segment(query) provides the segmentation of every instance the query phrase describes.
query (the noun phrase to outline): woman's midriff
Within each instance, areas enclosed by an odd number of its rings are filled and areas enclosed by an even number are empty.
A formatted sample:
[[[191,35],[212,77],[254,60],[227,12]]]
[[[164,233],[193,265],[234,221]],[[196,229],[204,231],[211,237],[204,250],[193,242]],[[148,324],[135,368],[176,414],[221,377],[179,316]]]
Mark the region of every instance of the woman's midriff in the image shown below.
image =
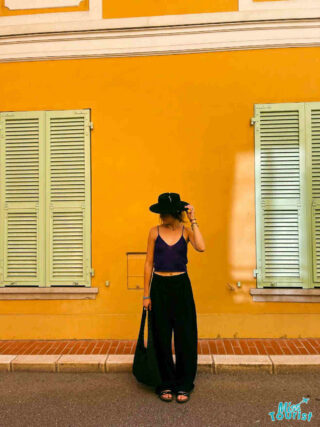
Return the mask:
[[[186,271],[180,272],[162,272],[154,271],[154,273],[165,276],[171,276],[175,275],[184,274],[185,272]]]

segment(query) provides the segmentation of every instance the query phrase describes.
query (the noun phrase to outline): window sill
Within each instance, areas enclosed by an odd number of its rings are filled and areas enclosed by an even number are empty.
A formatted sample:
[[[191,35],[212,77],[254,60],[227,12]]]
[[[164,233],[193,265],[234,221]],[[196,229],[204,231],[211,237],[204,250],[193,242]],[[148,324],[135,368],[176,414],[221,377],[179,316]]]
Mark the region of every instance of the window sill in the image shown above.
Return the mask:
[[[304,303],[308,302],[320,302],[320,289],[283,289],[279,288],[267,289],[255,289],[250,289],[250,293],[253,297],[253,301],[260,302],[300,302]]]
[[[0,287],[0,300],[62,300],[85,299],[96,299],[96,295],[99,288],[95,287],[62,287],[50,288],[28,287]]]

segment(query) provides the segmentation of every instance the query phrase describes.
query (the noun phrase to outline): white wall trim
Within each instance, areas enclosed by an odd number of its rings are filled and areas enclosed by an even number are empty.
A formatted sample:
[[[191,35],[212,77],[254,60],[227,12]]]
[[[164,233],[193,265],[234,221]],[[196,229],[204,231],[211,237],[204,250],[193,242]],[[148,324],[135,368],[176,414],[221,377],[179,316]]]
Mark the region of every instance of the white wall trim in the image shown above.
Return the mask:
[[[271,1],[255,2],[252,0],[238,0],[239,8],[240,11],[247,10],[257,10],[261,11],[266,10],[294,9],[301,8],[319,8],[319,0],[297,0],[275,1]]]
[[[27,0],[29,1],[23,0],[5,0],[4,4],[8,9],[13,10],[24,10],[31,9],[52,8],[59,7],[78,6],[82,0]]]
[[[118,30],[105,28],[93,31],[85,30],[74,31],[69,27],[68,31],[7,36],[0,36],[0,62],[11,62],[84,58],[131,56],[195,53],[206,52],[255,49],[320,46],[320,18],[314,20],[265,22],[198,25],[179,27],[127,29]]]
[[[316,8],[312,8],[269,10],[257,10],[226,12],[172,15],[106,19],[102,18],[102,0],[90,0],[90,12],[62,12],[0,17],[0,34],[20,34],[31,33],[82,30],[134,28],[158,27],[173,26],[180,26],[201,24],[216,24],[252,22],[262,22],[272,20],[283,20],[318,19],[320,16],[320,7]]]
[[[10,26],[17,29],[15,30],[19,32],[19,27],[23,27],[26,25],[32,27],[32,32],[36,32],[36,25],[47,23],[46,24],[51,23],[58,26],[60,23],[73,21],[87,22],[91,20],[98,20],[102,19],[102,0],[89,0],[89,11],[63,12],[57,12],[33,14],[28,14],[9,16],[0,16],[0,28]],[[53,1],[51,0],[51,4]]]
[[[291,302],[308,303],[312,302],[319,303],[320,301],[320,289],[287,289],[279,288],[265,289],[261,289],[251,288],[249,292],[255,302]]]

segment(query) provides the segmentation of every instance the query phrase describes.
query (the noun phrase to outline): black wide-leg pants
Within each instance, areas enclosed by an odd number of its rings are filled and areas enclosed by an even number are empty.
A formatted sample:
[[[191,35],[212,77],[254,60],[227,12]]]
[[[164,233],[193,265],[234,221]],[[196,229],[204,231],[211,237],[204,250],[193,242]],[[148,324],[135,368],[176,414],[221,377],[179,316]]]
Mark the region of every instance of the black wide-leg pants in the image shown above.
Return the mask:
[[[154,273],[151,282],[151,290],[150,290],[152,317],[152,329],[155,349],[162,381],[163,382],[154,389],[156,393],[169,388],[175,391],[185,391],[190,392],[194,387],[194,381],[197,370],[197,352],[198,338],[196,310],[191,283],[187,272],[178,275],[168,276],[164,276]],[[174,343],[176,358],[176,364],[174,365],[172,350],[172,331],[174,331]]]

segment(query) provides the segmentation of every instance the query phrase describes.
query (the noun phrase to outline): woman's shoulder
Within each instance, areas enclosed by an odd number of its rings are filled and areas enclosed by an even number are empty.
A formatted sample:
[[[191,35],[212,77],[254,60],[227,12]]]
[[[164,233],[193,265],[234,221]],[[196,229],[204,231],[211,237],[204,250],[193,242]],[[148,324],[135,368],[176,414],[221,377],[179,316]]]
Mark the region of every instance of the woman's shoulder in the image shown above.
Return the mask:
[[[150,228],[149,232],[149,236],[150,236],[155,239],[157,237],[158,233],[158,226],[154,226]]]

